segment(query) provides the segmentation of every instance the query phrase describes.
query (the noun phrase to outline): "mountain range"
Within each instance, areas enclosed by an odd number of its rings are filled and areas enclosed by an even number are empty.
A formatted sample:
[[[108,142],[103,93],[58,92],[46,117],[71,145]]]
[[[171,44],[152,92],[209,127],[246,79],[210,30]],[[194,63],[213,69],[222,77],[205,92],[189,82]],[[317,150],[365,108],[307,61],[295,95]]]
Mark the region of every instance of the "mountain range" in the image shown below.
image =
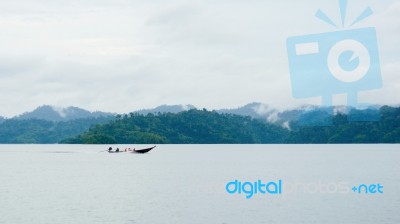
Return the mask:
[[[86,118],[92,118],[105,117],[114,116],[117,114],[95,111],[97,112],[92,112],[76,107],[59,108],[57,107],[47,105],[43,105],[30,112],[26,112],[13,118],[19,120],[36,119],[50,121],[58,122],[63,121],[67,121]]]
[[[196,107],[192,105],[188,104],[190,105],[162,105],[152,109],[143,109],[135,112],[141,114],[146,115],[151,113],[155,114],[160,113],[177,113],[193,109],[196,109]]]
[[[112,113],[97,111],[93,112],[77,107],[72,107],[74,106],[64,108],[47,105],[43,105],[38,107],[32,111],[23,113],[9,119],[21,120],[36,119],[55,122],[64,122],[78,119],[108,117],[115,117],[117,113]],[[225,109],[213,110],[218,113],[223,114],[233,114],[247,117],[248,116],[252,118],[274,123],[284,124],[286,122],[296,119],[302,111],[311,108],[309,107],[304,107],[292,110],[280,111],[265,104],[253,102],[238,108],[230,109]],[[164,113],[177,113],[187,111],[193,109],[198,109],[194,106],[189,104],[190,105],[163,105],[150,109],[143,109],[132,112],[137,113],[142,115]],[[0,123],[4,122],[6,118],[0,116]]]
[[[274,123],[287,126],[289,122],[298,120],[300,115],[307,111],[313,110],[317,110],[319,107],[311,105],[307,105],[289,110],[285,110],[281,111],[262,103],[254,102],[237,108],[231,109],[225,109],[213,110],[216,112],[222,114],[231,114],[249,117],[270,123]],[[21,114],[10,119],[23,120],[36,119],[55,122],[70,121],[78,119],[110,117],[115,117],[117,113],[112,113],[97,111],[93,112],[77,107],[72,107],[74,106],[64,108],[47,105],[43,105],[38,107],[32,111]],[[150,109],[145,109],[134,111],[132,112],[135,113],[145,115],[152,113],[152,114],[165,113],[177,113],[194,109],[198,109],[194,106],[189,104],[190,105],[163,105]],[[336,106],[331,109],[337,113],[346,113],[346,106]],[[4,122],[6,118],[0,116],[0,123]],[[372,108],[378,110],[380,106],[373,106]]]
[[[319,108],[302,113],[297,120],[292,121],[285,125],[268,122],[258,119],[254,119],[249,116],[242,116],[229,113],[220,113],[216,111],[200,110],[195,109],[177,113],[142,114],[132,113],[119,117],[101,125],[97,125],[74,137],[61,140],[60,143],[75,144],[282,144],[316,144],[387,143],[400,143],[400,108],[384,106],[378,109],[354,109],[347,113],[337,113],[332,116],[332,108]],[[253,112],[250,110],[243,110],[243,113]],[[370,120],[378,115],[377,120]]]
[[[386,106],[368,108],[361,110],[353,110],[349,114],[346,107],[339,107],[327,108],[312,106],[305,106],[290,110],[280,111],[261,103],[251,103],[242,107],[209,111],[205,109],[199,110],[191,105],[163,105],[152,109],[140,110],[127,114],[121,115],[103,112],[91,112],[77,107],[59,108],[47,105],[41,106],[32,111],[7,119],[0,117],[0,143],[56,143],[60,142],[77,143],[119,143],[123,142],[142,143],[220,143],[326,143],[389,143],[400,142],[400,108]],[[373,117],[378,114],[383,115],[379,122],[346,122],[356,116],[361,119]],[[304,124],[316,127],[313,129],[303,129]],[[326,121],[331,122],[330,127],[326,127]],[[272,140],[281,139],[277,142]]]

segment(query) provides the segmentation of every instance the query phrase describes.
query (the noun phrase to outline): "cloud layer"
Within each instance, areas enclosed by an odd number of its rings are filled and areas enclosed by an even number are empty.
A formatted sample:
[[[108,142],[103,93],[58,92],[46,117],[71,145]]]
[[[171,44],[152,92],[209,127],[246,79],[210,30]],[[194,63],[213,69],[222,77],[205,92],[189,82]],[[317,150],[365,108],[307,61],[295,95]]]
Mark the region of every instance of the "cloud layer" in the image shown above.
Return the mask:
[[[279,1],[193,0],[189,1],[177,0],[166,1],[156,0],[137,1],[119,0],[71,0],[17,0],[0,2],[0,99],[0,115],[11,116],[44,104],[59,106],[78,106],[93,110],[124,112],[166,104],[193,104],[199,107],[213,108],[234,107],[255,101],[259,101],[279,108],[283,108],[311,102],[318,103],[319,99],[297,100],[292,99],[285,43],[287,37],[306,34],[335,31],[313,17],[319,6],[335,19],[339,18],[336,3],[331,1]],[[361,95],[362,99],[375,103],[395,104],[400,102],[394,96],[400,94],[400,79],[398,73],[400,66],[398,40],[400,36],[400,4],[395,1],[377,1],[353,0],[348,13],[355,9],[354,16],[370,4],[375,11],[375,15],[358,26],[375,26],[378,31],[385,88]]]

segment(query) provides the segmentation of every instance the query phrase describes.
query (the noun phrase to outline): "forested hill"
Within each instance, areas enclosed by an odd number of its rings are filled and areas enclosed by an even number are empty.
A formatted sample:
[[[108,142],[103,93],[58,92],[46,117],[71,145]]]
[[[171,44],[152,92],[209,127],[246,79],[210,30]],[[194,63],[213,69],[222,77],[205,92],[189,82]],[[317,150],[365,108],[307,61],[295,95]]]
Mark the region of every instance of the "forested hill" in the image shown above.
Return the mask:
[[[291,123],[292,130],[285,143],[304,143],[323,144],[330,143],[334,144],[351,143],[400,143],[400,108],[396,108],[384,106],[379,109],[380,117],[380,121],[360,122],[349,122],[347,114],[338,114],[333,117],[333,125],[331,126],[320,127],[316,126],[306,127],[298,126],[296,122]],[[362,116],[366,114],[366,110],[356,112]]]
[[[250,118],[237,115],[227,114],[221,114],[204,110],[192,110],[176,113],[160,113],[156,115],[152,114],[143,115],[138,113],[133,113],[122,116],[115,120],[103,125],[97,125],[81,135],[74,138],[66,139],[61,143],[89,144],[108,144],[117,143],[124,144],[131,143],[154,144],[164,143],[177,144],[204,144],[247,143],[283,143],[288,135],[289,131],[283,127]]]
[[[179,144],[221,144],[228,143],[232,144],[239,143],[243,144],[250,143],[318,143],[324,144],[329,143],[400,143],[400,108],[384,106],[380,108],[381,120],[377,122],[348,122],[347,114],[338,114],[333,117],[333,125],[324,127],[315,126],[311,127],[306,127],[298,125],[297,121],[291,121],[289,128],[242,116],[229,114],[221,114],[204,110],[191,110],[174,114],[170,113],[141,115],[137,113],[122,116],[106,124],[94,126],[84,133],[76,137],[63,140],[62,143],[83,144],[98,144],[127,143],[158,144],[162,143]]]
[[[400,143],[400,108],[384,106],[380,108],[381,120],[377,122],[348,122],[347,114],[339,113],[333,117],[333,125],[322,127],[317,126],[305,127],[298,124],[300,110],[284,111],[274,123],[268,123],[266,118],[253,118],[239,115],[223,114],[219,112],[203,110],[192,110],[175,113],[132,113],[128,115],[103,117],[91,117],[62,121],[54,121],[39,119],[0,119],[0,143],[35,143],[39,144],[56,143],[70,143],[99,144],[122,143],[137,144],[141,143],[158,144],[162,143],[181,144],[195,144],[206,143],[211,144],[238,143],[242,144],[249,143],[319,143],[323,144],[330,143]],[[327,117],[323,109],[319,110],[314,108],[310,119],[315,120],[318,116]],[[360,111],[359,114],[364,114],[368,111]]]
[[[27,143],[32,144],[42,144],[57,143],[63,139],[76,136],[88,130],[92,125],[106,123],[115,117],[99,117],[97,118],[85,118],[58,122],[39,119],[28,119],[24,120],[18,119],[5,119],[0,124],[0,144],[23,144]]]

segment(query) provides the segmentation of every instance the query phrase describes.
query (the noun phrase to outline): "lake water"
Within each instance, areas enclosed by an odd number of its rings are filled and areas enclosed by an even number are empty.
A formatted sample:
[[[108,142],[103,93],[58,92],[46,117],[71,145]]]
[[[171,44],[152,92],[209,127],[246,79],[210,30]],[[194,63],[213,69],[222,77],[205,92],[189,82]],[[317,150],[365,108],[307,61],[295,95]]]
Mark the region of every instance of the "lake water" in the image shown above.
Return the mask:
[[[160,223],[220,223],[330,223],[334,224],[341,223],[355,224],[400,223],[400,149],[399,145],[262,145],[160,145],[148,154],[143,155],[126,153],[112,154],[100,152],[109,146],[56,145],[0,145],[0,224],[33,223],[37,224],[104,223],[128,224],[139,223],[155,224]],[[247,200],[245,194],[228,194],[225,188],[226,184],[234,180],[243,181],[282,181],[283,185],[282,195],[258,194]],[[349,188],[361,185],[381,184],[384,193],[369,194],[354,192]]]

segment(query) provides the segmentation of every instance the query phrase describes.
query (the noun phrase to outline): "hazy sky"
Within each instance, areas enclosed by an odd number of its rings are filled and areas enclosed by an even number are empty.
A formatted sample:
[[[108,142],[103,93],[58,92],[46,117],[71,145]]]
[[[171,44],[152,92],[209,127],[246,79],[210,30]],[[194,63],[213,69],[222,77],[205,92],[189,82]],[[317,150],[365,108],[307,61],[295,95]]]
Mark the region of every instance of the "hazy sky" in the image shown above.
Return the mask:
[[[138,0],[15,0],[0,2],[0,116],[12,116],[45,104],[64,107],[76,106],[88,109],[115,112],[128,112],[143,108],[149,108],[164,104],[192,104],[200,108],[234,108],[256,100],[278,108],[290,107],[311,102],[318,103],[319,99],[297,100],[292,97],[286,50],[286,39],[291,36],[337,31],[314,17],[318,8],[322,9],[338,23],[340,19],[338,1],[331,0]],[[378,33],[384,88],[362,94],[361,99],[380,104],[398,104],[400,93],[400,2],[393,0],[349,0],[348,19],[354,19],[369,5],[376,14],[353,28],[376,27]]]

